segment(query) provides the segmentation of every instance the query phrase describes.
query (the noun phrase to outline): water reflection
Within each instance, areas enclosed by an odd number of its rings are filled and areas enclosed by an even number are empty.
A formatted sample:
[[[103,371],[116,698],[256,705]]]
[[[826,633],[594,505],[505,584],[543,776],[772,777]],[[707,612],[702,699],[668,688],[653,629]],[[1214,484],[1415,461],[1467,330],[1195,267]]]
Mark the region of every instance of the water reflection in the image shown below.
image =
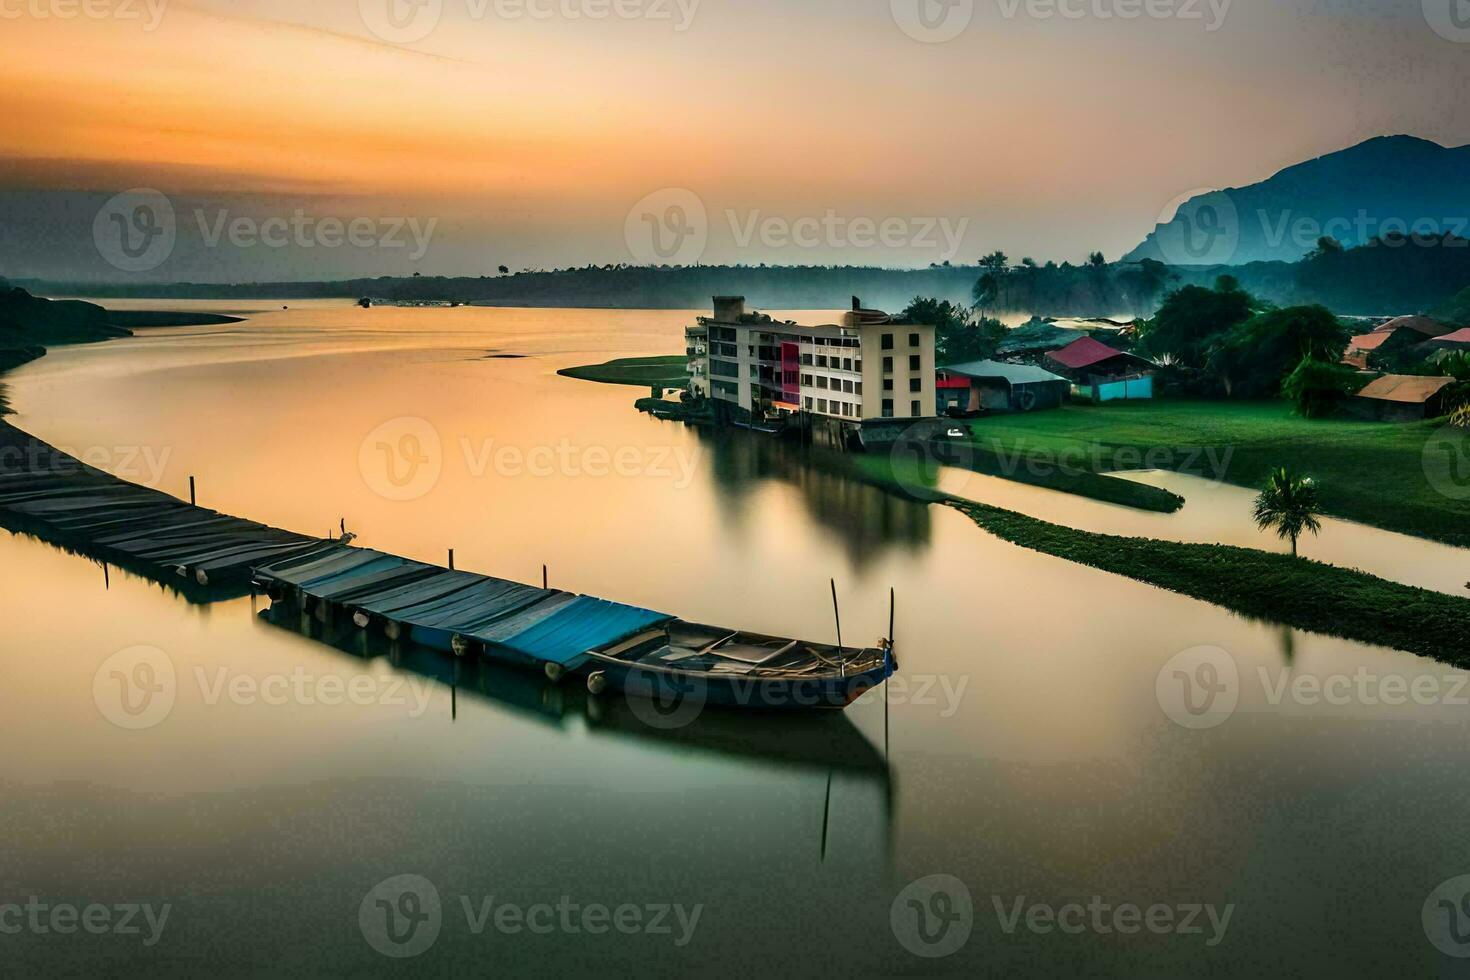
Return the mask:
[[[519,670],[481,659],[457,659],[414,644],[389,641],[386,636],[345,625],[325,626],[314,617],[274,604],[257,613],[262,623],[300,635],[362,660],[385,658],[394,668],[436,681],[453,690],[455,718],[464,706],[463,697],[488,703],[565,732],[582,727],[601,736],[644,741],[685,754],[708,754],[810,771],[839,770],[883,787],[885,825],[891,824],[892,781],[890,768],[880,749],[863,736],[846,713],[828,712],[799,715],[775,714],[761,716],[759,725],[752,724],[748,713],[707,710],[689,724],[668,730],[648,724],[622,695],[591,696],[576,678],[557,685],[532,671]]]
[[[797,488],[807,516],[816,524],[835,533],[833,540],[841,544],[853,568],[861,570],[880,560],[889,548],[908,553],[923,553],[931,544],[932,520],[929,506],[878,488],[858,476],[851,456],[829,449],[742,431],[697,429],[699,442],[710,460],[710,471],[723,517],[738,532],[763,519],[754,495],[765,481],[777,481]]]

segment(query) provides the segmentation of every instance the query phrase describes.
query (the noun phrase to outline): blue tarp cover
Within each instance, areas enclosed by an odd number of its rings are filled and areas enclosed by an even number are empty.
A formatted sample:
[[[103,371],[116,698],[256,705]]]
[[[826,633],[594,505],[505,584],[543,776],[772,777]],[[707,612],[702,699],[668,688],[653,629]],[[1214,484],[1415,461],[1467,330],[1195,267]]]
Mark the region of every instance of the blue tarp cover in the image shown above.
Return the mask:
[[[674,619],[670,615],[587,596],[579,596],[553,613],[515,634],[496,642],[526,656],[572,668],[578,667],[587,651],[615,643],[647,628]]]

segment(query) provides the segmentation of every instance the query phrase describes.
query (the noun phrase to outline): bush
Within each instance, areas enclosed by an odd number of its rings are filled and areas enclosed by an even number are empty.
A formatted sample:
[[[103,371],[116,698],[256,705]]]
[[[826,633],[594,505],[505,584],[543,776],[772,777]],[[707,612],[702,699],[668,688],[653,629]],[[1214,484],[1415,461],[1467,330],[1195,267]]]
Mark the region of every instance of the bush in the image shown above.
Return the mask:
[[[1364,379],[1352,368],[1341,364],[1305,356],[1281,385],[1282,396],[1294,403],[1299,414],[1307,418],[1322,418],[1335,412],[1342,401],[1362,387]]]

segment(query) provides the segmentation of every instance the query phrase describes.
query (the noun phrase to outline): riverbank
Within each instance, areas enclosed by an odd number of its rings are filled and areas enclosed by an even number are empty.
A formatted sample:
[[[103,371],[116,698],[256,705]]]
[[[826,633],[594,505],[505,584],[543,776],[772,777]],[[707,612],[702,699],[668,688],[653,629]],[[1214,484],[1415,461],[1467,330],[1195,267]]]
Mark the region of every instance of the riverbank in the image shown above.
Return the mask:
[[[1175,470],[1258,490],[1272,470],[1284,465],[1317,481],[1325,513],[1379,528],[1470,548],[1470,500],[1449,497],[1441,488],[1455,485],[1451,453],[1425,453],[1431,440],[1459,439],[1461,457],[1470,453],[1470,432],[1445,430],[1443,422],[1379,423],[1337,419],[1309,420],[1296,416],[1286,402],[1163,402],[1097,407],[1068,406],[1056,411],[997,417],[970,423],[975,451],[999,454],[1011,467],[1023,470],[1064,466],[1101,473],[1140,468]]]
[[[1457,667],[1470,667],[1470,600],[1390,582],[1365,573],[1280,554],[1233,546],[1190,544],[1101,534],[1071,529],[987,505],[950,498],[943,502],[965,514],[984,530],[1021,547],[1106,571],[1227,608],[1251,618],[1266,620],[1313,632],[1430,656]]]
[[[557,374],[570,378],[607,384],[645,387],[682,388],[688,383],[687,358],[675,355],[616,359],[602,364],[573,367],[560,370]]]

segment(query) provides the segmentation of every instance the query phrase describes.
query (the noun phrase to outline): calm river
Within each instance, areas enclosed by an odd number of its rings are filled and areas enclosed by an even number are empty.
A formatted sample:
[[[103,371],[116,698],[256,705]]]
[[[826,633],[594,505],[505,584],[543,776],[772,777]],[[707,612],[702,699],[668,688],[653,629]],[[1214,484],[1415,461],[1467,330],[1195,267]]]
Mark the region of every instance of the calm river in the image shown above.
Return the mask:
[[[1463,787],[1470,776],[1470,692],[1462,675],[1426,659],[1281,628],[995,540],[953,510],[901,500],[847,478],[817,455],[752,437],[711,438],[634,412],[638,390],[561,379],[556,369],[620,356],[680,352],[688,313],[581,310],[377,309],[295,302],[198,305],[253,312],[245,324],[152,332],[111,344],[58,350],[8,378],[20,426],[130,479],[185,496],[193,474],[202,505],[310,533],[349,528],[367,546],[502,576],[591,593],[710,622],[820,640],[834,637],[828,578],[837,579],[845,639],[869,642],[887,632],[889,587],[897,588],[901,682],[891,688],[887,740],[881,698],[813,723],[708,714],[682,729],[652,727],[625,703],[591,700],[575,686],[386,649],[346,634],[331,646],[263,617],[264,599],[192,606],[164,588],[0,531],[1,712],[5,720],[3,902],[169,906],[165,925],[134,936],[51,930],[0,936],[6,962],[18,971],[363,974],[407,967],[441,973],[866,974],[1450,974],[1420,919],[1437,886],[1470,870]],[[1192,487],[1155,476],[1193,500],[1179,516],[1142,515],[974,477],[963,493],[1087,528],[1258,544],[1231,488]],[[1470,577],[1470,555],[1332,521],[1317,556],[1451,592]],[[169,709],[140,728],[103,712],[108,657],[137,645],[161,650],[175,669]],[[380,883],[408,874],[430,884],[439,904],[394,907],[438,929],[414,961],[388,960],[360,924]],[[1046,923],[1070,902],[1108,908],[1078,934]],[[1172,927],[1141,928],[1117,907],[1167,908]],[[904,888],[935,874],[959,879],[939,900]],[[943,930],[958,952],[926,960],[924,936]],[[546,905],[568,918],[548,932],[527,926]],[[610,909],[623,930],[570,907]]]

